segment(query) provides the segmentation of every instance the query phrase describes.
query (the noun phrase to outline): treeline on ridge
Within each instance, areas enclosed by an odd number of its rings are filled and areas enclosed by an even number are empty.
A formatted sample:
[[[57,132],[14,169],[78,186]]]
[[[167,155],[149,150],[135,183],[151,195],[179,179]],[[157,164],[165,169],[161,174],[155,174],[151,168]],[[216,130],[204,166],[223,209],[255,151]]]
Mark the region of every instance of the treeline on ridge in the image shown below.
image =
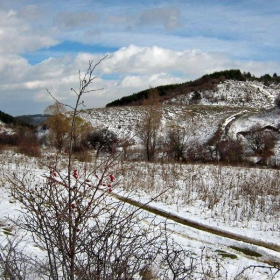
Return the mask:
[[[26,126],[31,128],[35,127],[31,125],[26,122],[25,122],[22,120],[12,116],[8,114],[3,112],[4,111],[0,111],[0,121],[6,124],[18,125],[22,126]]]
[[[227,70],[215,72],[211,74],[207,74],[198,79],[180,84],[174,84],[166,85],[155,87],[159,94],[161,102],[168,100],[174,97],[179,95],[197,91],[213,90],[217,84],[226,80],[246,81],[247,80],[256,80],[264,82],[265,85],[268,85],[272,82],[280,83],[280,78],[275,72],[273,76],[266,74],[258,78],[253,75],[249,72],[242,72],[238,69],[230,69],[232,70]],[[148,89],[135,93],[131,94],[133,95],[125,96],[112,102],[107,104],[106,107],[133,105],[142,105],[144,100],[148,98],[149,89]]]

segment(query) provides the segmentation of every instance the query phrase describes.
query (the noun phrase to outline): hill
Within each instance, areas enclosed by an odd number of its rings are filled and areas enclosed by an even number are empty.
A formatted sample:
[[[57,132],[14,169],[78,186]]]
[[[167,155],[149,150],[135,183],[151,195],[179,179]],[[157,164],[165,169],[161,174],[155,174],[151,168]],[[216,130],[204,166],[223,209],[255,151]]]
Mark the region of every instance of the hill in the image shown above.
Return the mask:
[[[242,82],[258,82],[262,84],[267,87],[280,83],[280,77],[275,73],[272,77],[268,74],[263,75],[259,78],[254,77],[251,73],[241,73],[241,71],[237,69],[231,69],[233,70],[228,70],[216,72],[202,76],[202,77],[196,80],[187,82],[180,84],[174,84],[156,87],[157,90],[160,96],[160,101],[172,103],[172,99],[173,100],[178,98],[180,100],[182,96],[190,95],[192,93],[199,93],[207,91],[215,91],[218,85],[224,82],[229,80]],[[119,106],[138,105],[142,105],[143,100],[147,99],[149,93],[149,89],[127,96],[123,97],[112,102],[107,104],[106,107]],[[189,103],[196,102],[199,97],[200,96],[196,95],[191,98]]]
[[[35,115],[27,115],[17,116],[16,119],[22,121],[31,125],[35,125],[36,126],[42,124],[44,122],[45,122],[49,115],[43,114],[37,114]]]
[[[213,161],[220,160],[223,156],[224,151],[217,149],[225,149],[221,143],[226,146],[227,152],[241,148],[243,156],[254,162],[267,161],[267,157],[271,157],[269,164],[278,166],[279,148],[280,144],[279,140],[280,108],[274,104],[279,95],[280,87],[277,74],[272,77],[266,75],[260,78],[252,78],[250,74],[242,74],[239,70],[225,72],[222,78],[220,73],[214,73],[203,77],[198,81],[184,85],[186,90],[178,94],[174,94],[180,85],[176,89],[176,85],[158,87],[162,89],[172,89],[174,93],[163,96],[161,100],[161,120],[157,132],[159,137],[158,150],[165,150],[169,147],[168,140],[169,135],[179,130],[184,131],[184,142],[186,154],[193,153],[192,149],[196,149],[196,158],[203,157],[202,161]],[[107,128],[117,134],[119,139],[133,139],[129,145],[132,153],[140,155],[143,151],[143,143],[141,135],[149,106],[145,105],[137,106],[125,105],[127,106],[108,106],[102,109],[90,109],[81,111],[81,116],[92,124],[94,128]],[[258,138],[263,139],[257,146],[261,145],[265,148],[253,147]],[[235,144],[240,146],[234,147],[229,146]],[[227,79],[233,75],[235,79]],[[271,141],[271,143],[264,143],[263,141]],[[132,155],[135,160],[138,156]],[[163,152],[161,157],[166,157]],[[245,76],[251,78],[244,79]],[[201,82],[201,80],[209,82]]]
[[[5,124],[21,125],[22,126],[33,127],[32,125],[27,122],[26,122],[23,120],[16,117],[14,117],[8,114],[1,111],[0,112],[0,122],[4,123]]]

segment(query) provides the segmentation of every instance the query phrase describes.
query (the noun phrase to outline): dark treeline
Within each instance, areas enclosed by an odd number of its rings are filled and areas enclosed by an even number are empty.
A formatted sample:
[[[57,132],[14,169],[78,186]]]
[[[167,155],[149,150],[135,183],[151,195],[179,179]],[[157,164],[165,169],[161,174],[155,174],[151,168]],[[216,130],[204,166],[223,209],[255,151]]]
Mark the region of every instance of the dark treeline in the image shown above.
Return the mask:
[[[118,99],[106,105],[106,107],[116,106],[135,105],[142,105],[143,100],[145,100],[149,97],[148,96],[150,89],[148,89],[132,94],[133,95],[123,97],[120,99]],[[155,90],[156,88],[158,92],[160,97],[163,97],[169,93],[167,92],[169,92],[176,89],[180,84],[170,84],[172,85],[167,85],[155,87]]]
[[[34,126],[22,120],[12,116],[8,114],[3,112],[4,111],[0,111],[0,121],[6,124],[10,124],[14,125],[25,126],[30,128],[34,128]]]
[[[7,124],[11,123],[16,124],[17,122],[17,120],[12,116],[1,111],[0,112],[0,121]]]

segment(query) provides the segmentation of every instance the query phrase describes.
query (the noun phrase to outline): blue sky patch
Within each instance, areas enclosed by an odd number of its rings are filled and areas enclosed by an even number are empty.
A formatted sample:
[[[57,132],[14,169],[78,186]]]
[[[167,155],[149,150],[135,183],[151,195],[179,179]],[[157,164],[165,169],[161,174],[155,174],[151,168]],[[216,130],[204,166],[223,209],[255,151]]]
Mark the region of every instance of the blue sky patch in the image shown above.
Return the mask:
[[[44,48],[31,53],[27,53],[23,55],[22,56],[26,59],[27,59],[30,64],[33,65],[37,64],[51,57],[56,58],[61,57],[67,54],[73,55],[73,56],[77,54],[78,53],[87,52],[85,53],[100,54],[115,52],[119,49],[114,47],[109,47],[98,45],[89,45],[77,42],[69,41],[65,41],[65,42],[49,48]]]

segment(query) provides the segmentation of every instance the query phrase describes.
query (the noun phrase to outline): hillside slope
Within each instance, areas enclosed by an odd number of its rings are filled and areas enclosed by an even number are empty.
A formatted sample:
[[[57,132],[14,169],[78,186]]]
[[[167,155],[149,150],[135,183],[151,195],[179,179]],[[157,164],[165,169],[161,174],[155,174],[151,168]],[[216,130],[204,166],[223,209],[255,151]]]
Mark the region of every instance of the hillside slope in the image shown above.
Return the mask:
[[[189,139],[203,143],[207,142],[212,137],[219,126],[226,119],[245,110],[244,108],[231,107],[225,106],[217,106],[195,105],[188,106],[180,105],[162,105],[162,116],[160,130],[161,135],[164,136],[168,129],[178,125],[182,127],[188,128],[189,134]],[[147,109],[146,106],[127,106],[123,107],[116,107],[100,109],[93,109],[83,110],[81,113],[81,117],[90,122],[94,128],[106,127],[110,130],[115,132],[119,137],[121,139],[129,138],[133,137],[137,144],[140,141],[139,136],[139,128],[143,123],[144,114]],[[254,112],[256,111],[248,107],[246,111]]]
[[[278,83],[272,83],[268,86],[260,81],[246,81],[226,80],[216,85],[215,88],[199,92],[191,92],[174,97],[169,100],[162,102],[162,115],[159,130],[159,134],[164,142],[169,132],[176,127],[182,127],[187,133],[186,142],[189,147],[195,144],[207,145],[211,150],[221,141],[231,139],[240,139],[246,148],[247,140],[245,135],[257,125],[264,131],[270,131],[277,134],[274,151],[274,162],[276,162],[278,157],[280,117],[280,108],[274,104],[275,98],[279,95],[280,87]],[[144,105],[140,106],[122,106],[83,110],[80,114],[83,118],[91,123],[94,128],[98,128],[105,127],[117,134],[119,139],[133,139],[133,145],[137,150],[143,143],[140,136],[141,128],[144,125],[145,113],[148,107]],[[194,94],[201,97],[193,99]]]
[[[211,92],[219,90],[220,85],[227,81],[239,82],[250,82],[245,84],[246,89],[247,88],[245,95],[240,97],[238,101],[242,103],[249,101],[250,99],[251,92],[254,93],[256,89],[266,87],[277,88],[280,83],[280,77],[276,73],[271,77],[268,73],[258,78],[252,76],[250,72],[241,73],[241,71],[237,69],[221,71],[205,75],[198,79],[180,84],[174,84],[155,87],[160,97],[160,101],[163,102],[173,103],[174,98],[180,100],[185,99],[184,96],[190,96],[189,103],[199,102],[200,98],[196,98],[202,93],[210,91],[207,97],[212,104],[218,101],[212,97]],[[148,98],[149,93],[149,89],[147,89],[128,96],[125,96],[106,105],[106,107],[121,106],[142,105],[144,100]],[[224,94],[221,96],[222,100],[226,98]],[[241,83],[244,87],[244,83]],[[251,86],[254,87],[250,89]]]
[[[259,109],[268,109],[273,107],[275,98],[280,92],[280,84],[274,83],[266,87],[263,82],[255,81],[241,81],[227,80],[216,85],[215,89],[203,91],[198,92],[201,99],[194,100],[194,92],[193,92],[175,97],[164,103],[169,104],[184,104],[186,105],[195,102],[200,104],[209,105],[234,106],[235,107],[247,107]]]

